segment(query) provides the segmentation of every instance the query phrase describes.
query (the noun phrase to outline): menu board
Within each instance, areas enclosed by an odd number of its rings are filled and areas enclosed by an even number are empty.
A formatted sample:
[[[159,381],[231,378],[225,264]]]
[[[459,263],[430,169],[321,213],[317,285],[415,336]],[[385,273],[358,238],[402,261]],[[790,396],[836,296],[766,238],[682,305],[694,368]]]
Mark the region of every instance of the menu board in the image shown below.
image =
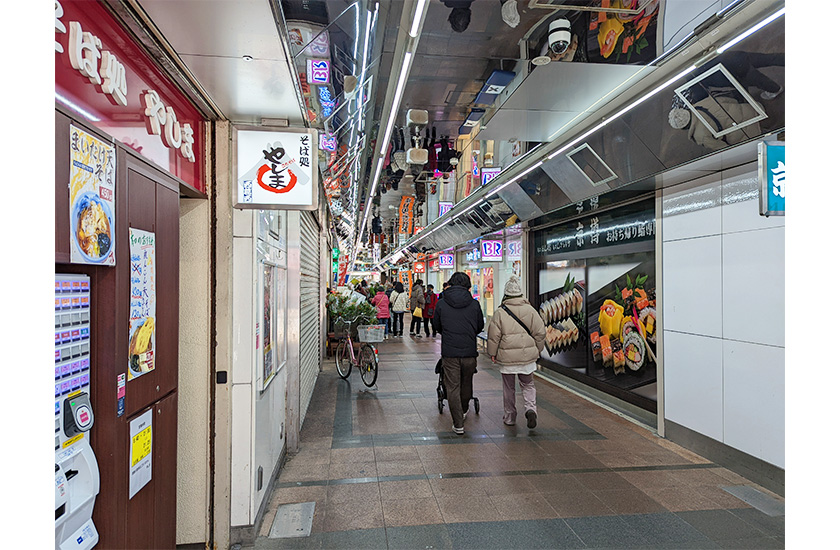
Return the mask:
[[[132,380],[155,369],[156,340],[155,336],[156,300],[155,234],[150,232],[129,227],[130,282],[129,337],[129,348],[128,381]]]

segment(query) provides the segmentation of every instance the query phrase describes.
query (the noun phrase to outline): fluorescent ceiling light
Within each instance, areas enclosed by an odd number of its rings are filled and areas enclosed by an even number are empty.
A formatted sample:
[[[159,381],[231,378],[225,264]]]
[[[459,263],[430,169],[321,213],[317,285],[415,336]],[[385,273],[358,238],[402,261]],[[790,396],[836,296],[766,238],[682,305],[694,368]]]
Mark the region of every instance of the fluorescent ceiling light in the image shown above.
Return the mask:
[[[63,96],[55,92],[55,97],[59,102],[80,114],[89,120],[95,122],[99,122],[101,119],[97,117]]]
[[[722,46],[717,49],[718,54],[722,53],[733,46],[781,16],[785,14],[785,9],[784,7],[770,16],[739,35]]]
[[[400,102],[402,98],[403,89],[408,76],[408,69],[410,64],[412,53],[406,52],[397,85],[394,95],[391,110],[386,128],[386,137],[383,141],[380,154],[385,155],[390,140],[390,136],[396,116],[400,106]]]
[[[415,11],[411,28],[409,35],[415,39],[419,34],[419,28],[421,23],[423,19],[423,14],[428,0],[418,0]]]

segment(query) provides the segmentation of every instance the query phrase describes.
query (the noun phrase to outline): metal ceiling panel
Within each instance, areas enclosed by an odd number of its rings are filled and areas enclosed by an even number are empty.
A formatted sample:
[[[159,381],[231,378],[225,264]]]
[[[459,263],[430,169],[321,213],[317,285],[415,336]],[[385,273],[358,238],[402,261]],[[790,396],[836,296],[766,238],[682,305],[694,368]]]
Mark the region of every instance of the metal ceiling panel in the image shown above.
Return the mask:
[[[286,60],[281,40],[269,2],[262,0],[215,1],[198,3],[193,0],[142,0],[141,5],[196,78],[207,91],[226,117],[235,122],[256,123],[263,117],[288,119],[291,124],[303,124],[301,111],[295,91],[295,71],[291,70]],[[248,62],[242,58],[247,55],[254,59]]]
[[[548,141],[549,136],[559,128],[571,122],[579,114],[574,112],[550,111],[539,111],[512,109],[501,109],[496,112],[489,121],[485,121],[485,127],[478,133],[477,140],[525,141],[542,143]]]
[[[282,60],[284,54],[269,3],[264,0],[212,1],[198,2],[191,0],[140,0],[142,6],[179,54],[210,56],[231,56],[241,58],[244,54],[258,59]]]

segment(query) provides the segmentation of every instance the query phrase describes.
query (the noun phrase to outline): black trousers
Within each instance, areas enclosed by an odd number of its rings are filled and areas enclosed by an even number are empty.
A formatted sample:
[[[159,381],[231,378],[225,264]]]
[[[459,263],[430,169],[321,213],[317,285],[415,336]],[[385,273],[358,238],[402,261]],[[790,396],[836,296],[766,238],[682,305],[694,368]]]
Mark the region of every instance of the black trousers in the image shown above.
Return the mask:
[[[423,319],[423,324],[426,336],[430,336],[430,328],[429,330],[430,324],[432,328],[431,333],[433,337],[437,334],[434,328],[432,321],[432,319],[425,317]]]
[[[392,327],[393,335],[402,335],[404,327],[404,312],[393,312]]]
[[[454,427],[462,428],[464,424],[464,412],[468,410],[469,401],[472,397],[473,389],[473,376],[477,370],[477,357],[442,357],[442,365],[444,376],[444,383],[447,395],[447,400],[452,418]]]
[[[410,333],[419,335],[421,327],[422,321],[422,317],[417,317],[412,315],[412,319],[410,327]]]

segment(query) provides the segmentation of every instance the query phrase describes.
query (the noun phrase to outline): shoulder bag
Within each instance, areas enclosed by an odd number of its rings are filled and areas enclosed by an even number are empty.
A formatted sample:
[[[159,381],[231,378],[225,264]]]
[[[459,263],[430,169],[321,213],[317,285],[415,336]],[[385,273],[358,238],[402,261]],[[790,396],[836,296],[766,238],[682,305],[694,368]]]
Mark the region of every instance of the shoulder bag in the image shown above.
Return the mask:
[[[527,326],[504,304],[501,304],[501,308],[509,314],[526,332],[529,336],[533,338],[531,332]]]

